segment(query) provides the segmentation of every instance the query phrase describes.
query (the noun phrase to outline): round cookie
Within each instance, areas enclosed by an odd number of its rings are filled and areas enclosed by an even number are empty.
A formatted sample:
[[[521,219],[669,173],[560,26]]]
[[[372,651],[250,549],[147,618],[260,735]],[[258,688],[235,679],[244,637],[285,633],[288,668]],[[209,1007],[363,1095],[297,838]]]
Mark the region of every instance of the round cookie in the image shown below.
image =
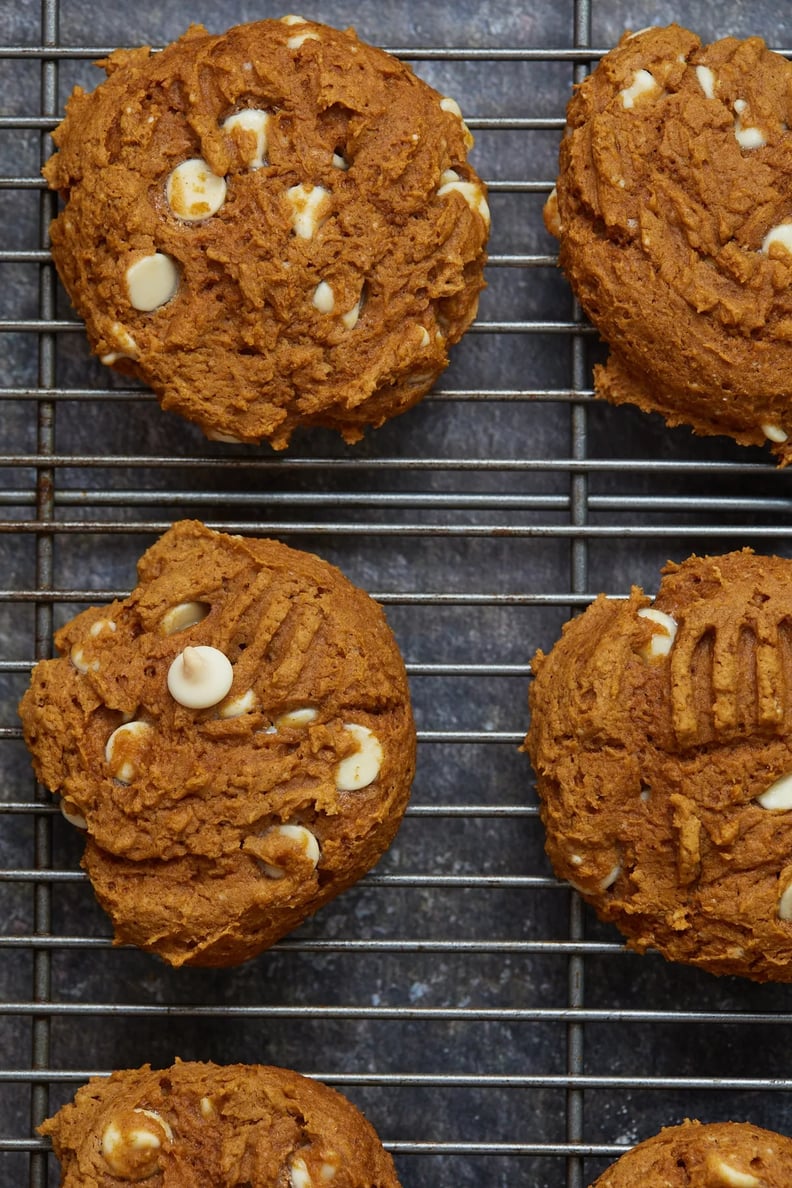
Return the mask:
[[[792,1181],[792,1140],[776,1133],[745,1123],[732,1122],[703,1124],[695,1121],[686,1121],[680,1125],[665,1128],[657,1135],[639,1144],[623,1156],[594,1182],[591,1188],[692,1188],[786,1188]]]
[[[689,31],[673,25],[625,36],[575,92],[567,111],[567,131],[561,144],[558,183],[545,208],[545,223],[560,242],[560,262],[589,318],[611,346],[607,365],[595,369],[596,394],[616,403],[630,402],[662,414],[670,425],[689,424],[698,434],[727,434],[743,445],[769,443],[783,464],[792,460],[792,205],[788,184],[792,161],[792,63],[767,49],[762,40],[725,38],[706,47]]]
[[[415,734],[403,661],[380,607],[321,559],[272,541],[223,535],[188,520],[173,526],[138,562],[139,584],[128,599],[82,612],[54,637],[62,658],[37,663],[19,710],[38,779],[61,797],[66,816],[88,832],[83,862],[100,902],[114,921],[116,939],[157,953],[172,964],[231,965],[257,954],[363,875],[389,846],[406,806],[415,764]]]
[[[538,651],[532,662],[531,721],[525,744],[535,768],[548,854],[558,875],[572,883],[603,919],[618,925],[634,949],[656,948],[668,959],[689,963],[718,974],[738,974],[760,981],[792,981],[792,561],[743,551],[719,557],[692,557],[681,564],[667,564],[654,604],[636,587],[627,599],[599,598],[568,625],[548,656]]]
[[[153,1188],[166,1184],[186,1188],[231,1188],[243,1184],[253,1188],[399,1188],[393,1164],[371,1125],[349,1101],[329,1087],[288,1070],[266,1066],[178,1062],[169,1069],[152,1071],[150,1067],[113,1073],[109,1078],[95,1078],[78,1090],[74,1100],[40,1126],[40,1133],[51,1136],[62,1170],[61,1188],[105,1188],[140,1181]]]
[[[397,59],[358,40],[357,35],[292,16],[242,25],[216,37],[197,25],[159,54],[145,48],[115,51],[103,64],[109,78],[89,94],[76,87],[54,139],[58,149],[43,171],[66,204],[51,228],[53,258],[74,306],[84,319],[92,348],[109,365],[150,385],[164,406],[195,422],[211,438],[285,447],[296,425],[328,425],[350,442],[419,401],[448,363],[448,351],[476,316],[490,218],[483,184],[465,160],[472,141],[456,102],[435,92]]]

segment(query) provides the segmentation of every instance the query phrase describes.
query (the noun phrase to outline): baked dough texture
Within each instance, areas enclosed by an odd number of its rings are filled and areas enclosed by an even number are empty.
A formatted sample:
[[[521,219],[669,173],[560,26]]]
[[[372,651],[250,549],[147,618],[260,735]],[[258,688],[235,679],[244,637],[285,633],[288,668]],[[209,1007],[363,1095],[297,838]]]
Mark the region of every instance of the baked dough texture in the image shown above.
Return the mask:
[[[792,1181],[792,1139],[747,1123],[732,1122],[703,1124],[695,1121],[686,1121],[680,1125],[665,1128],[657,1135],[637,1145],[597,1179],[592,1188],[725,1188],[787,1188]]]
[[[234,537],[211,531],[198,522],[180,521],[139,560],[139,585],[126,600],[84,611],[55,634],[61,658],[37,663],[19,709],[37,777],[62,799],[62,809],[86,834],[84,864],[99,900],[114,922],[116,939],[157,953],[173,965],[233,965],[257,954],[363,875],[389,846],[406,806],[415,765],[415,734],[403,661],[380,607],[324,560],[271,541]],[[188,705],[190,691],[207,689],[202,708]],[[183,684],[188,656],[194,681]]]
[[[178,1062],[167,1070],[152,1070],[149,1066],[114,1073],[108,1078],[92,1078],[70,1102],[38,1129],[51,1138],[62,1169],[61,1188],[107,1188],[141,1181],[148,1188],[348,1188],[399,1188],[393,1164],[371,1125],[349,1101],[329,1087],[288,1070],[266,1066]]]
[[[636,587],[627,599],[599,598],[568,625],[548,656],[539,651],[532,661],[531,722],[525,745],[535,768],[548,854],[558,875],[572,883],[603,919],[618,925],[634,950],[657,949],[666,957],[721,974],[739,974],[760,981],[792,982],[792,561],[743,551],[719,557],[696,557],[666,566],[654,604]]]
[[[615,403],[630,402],[662,414],[670,425],[689,424],[698,434],[727,434],[744,445],[770,443],[783,464],[792,460],[792,137],[792,65],[757,38],[726,38],[704,47],[694,33],[673,25],[625,36],[575,92],[567,109],[567,131],[561,144],[558,183],[544,210],[547,228],[560,239],[560,262],[587,314],[611,347],[607,365],[595,368],[596,393]]]
[[[74,306],[84,319],[92,348],[108,364],[149,384],[165,407],[197,423],[208,437],[284,447],[298,424],[330,426],[350,441],[418,402],[448,363],[448,347],[459,339],[476,314],[489,227],[485,188],[465,159],[473,142],[456,101],[440,95],[392,56],[362,43],[353,33],[292,17],[238,26],[217,37],[197,24],[160,54],[146,48],[116,51],[102,64],[109,77],[91,93],[75,88],[54,138],[58,150],[43,169],[50,187],[59,191],[66,206],[51,228],[53,258]]]

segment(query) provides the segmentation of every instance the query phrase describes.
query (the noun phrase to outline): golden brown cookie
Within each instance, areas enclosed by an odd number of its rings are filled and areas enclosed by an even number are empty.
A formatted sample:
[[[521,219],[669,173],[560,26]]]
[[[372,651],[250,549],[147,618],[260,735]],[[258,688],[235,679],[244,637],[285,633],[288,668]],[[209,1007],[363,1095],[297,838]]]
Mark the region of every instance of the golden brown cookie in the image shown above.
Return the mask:
[[[792,1180],[792,1140],[776,1133],[745,1123],[732,1122],[704,1124],[692,1120],[679,1125],[665,1128],[657,1135],[637,1145],[597,1179],[592,1188],[727,1188],[788,1188]]]
[[[539,651],[531,663],[535,677],[530,693],[531,725],[525,742],[536,772],[549,856],[558,875],[572,882],[603,919],[616,923],[636,951],[654,947],[670,959],[691,963],[715,973],[743,975],[758,980],[792,981],[792,561],[743,551],[720,557],[692,557],[680,565],[668,564],[654,604],[636,587],[627,599],[610,600],[603,595],[568,625],[548,656]]]
[[[41,1134],[50,1135],[62,1169],[61,1188],[106,1188],[138,1181],[152,1188],[234,1188],[243,1184],[251,1188],[399,1188],[393,1164],[371,1125],[349,1101],[329,1087],[291,1071],[267,1066],[178,1062],[169,1069],[152,1071],[150,1067],[113,1073],[109,1078],[94,1078],[76,1093],[75,1099],[39,1127]]]
[[[128,599],[82,612],[55,635],[61,658],[38,663],[19,709],[38,778],[61,798],[66,816],[87,831],[84,863],[100,902],[114,920],[116,939],[156,952],[172,964],[231,965],[257,954],[364,874],[389,846],[406,806],[415,763],[415,735],[403,662],[380,607],[323,560],[272,541],[223,535],[186,520],[171,528],[138,562],[139,584]]]
[[[456,102],[435,92],[396,59],[359,41],[353,30],[340,31],[294,16],[242,25],[216,37],[197,25],[162,52],[117,50],[103,64],[109,78],[90,94],[76,87],[54,139],[59,150],[44,167],[47,181],[66,201],[51,229],[53,257],[72,302],[85,321],[92,347],[104,362],[151,385],[165,408],[181,413],[212,438],[286,446],[297,424],[330,426],[350,441],[418,402],[448,363],[447,348],[459,339],[476,314],[490,220],[483,185],[465,160],[472,141]]]
[[[701,434],[728,434],[743,445],[769,443],[784,464],[792,458],[792,203],[787,183],[792,163],[792,65],[758,39],[724,39],[705,47],[693,33],[674,25],[626,35],[576,91],[567,109],[567,130],[561,145],[558,183],[544,210],[547,228],[560,239],[560,261],[584,309],[611,348],[607,365],[595,369],[596,393],[616,403],[629,402],[662,414],[670,425],[685,423]]]

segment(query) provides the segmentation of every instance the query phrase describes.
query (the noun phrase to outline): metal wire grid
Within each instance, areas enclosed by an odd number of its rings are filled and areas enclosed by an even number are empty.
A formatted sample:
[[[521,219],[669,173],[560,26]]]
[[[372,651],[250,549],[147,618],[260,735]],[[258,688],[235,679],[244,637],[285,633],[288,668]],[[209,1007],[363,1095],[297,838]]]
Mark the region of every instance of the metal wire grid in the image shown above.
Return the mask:
[[[567,417],[566,446],[532,457],[393,452],[271,458],[255,451],[234,458],[191,441],[178,453],[59,451],[55,419],[148,399],[144,392],[60,379],[57,345],[81,325],[60,314],[46,231],[55,204],[37,176],[12,175],[0,184],[38,206],[39,245],[0,251],[0,264],[39,267],[37,315],[5,318],[0,330],[39,351],[36,382],[0,388],[4,408],[21,407],[33,426],[30,449],[0,454],[6,476],[0,534],[27,558],[0,592],[0,605],[27,628],[10,642],[0,672],[10,689],[0,738],[10,754],[0,814],[10,860],[2,873],[9,930],[2,940],[6,1066],[0,1072],[0,1183],[44,1188],[58,1179],[35,1126],[91,1073],[109,1071],[119,1035],[143,1022],[154,1037],[177,1035],[185,1055],[208,1056],[195,1029],[235,1038],[284,1031],[289,1052],[324,1028],[341,1037],[299,1065],[363,1102],[398,1163],[405,1186],[526,1183],[581,1188],[627,1144],[686,1114],[741,1115],[784,1129],[779,1112],[792,1083],[773,1054],[792,1017],[779,993],[709,979],[624,955],[616,938],[589,918],[577,897],[558,886],[540,857],[535,802],[514,749],[523,734],[523,700],[531,647],[552,642],[550,627],[587,602],[620,551],[684,555],[705,540],[714,551],[745,541],[782,550],[791,506],[784,478],[757,454],[696,446],[690,458],[650,456],[658,441],[635,424],[636,456],[610,435],[620,413],[601,413],[592,428],[588,329],[579,315],[483,320],[470,335],[553,337],[565,350],[567,381],[541,386],[446,385],[427,400],[430,418],[446,407],[548,406]],[[150,959],[110,949],[105,922],[92,916],[85,881],[49,795],[26,777],[13,707],[33,660],[50,655],[52,628],[79,604],[125,595],[121,561],[98,581],[80,582],[58,556],[72,540],[79,563],[122,542],[124,560],[181,514],[205,515],[215,527],[275,535],[343,558],[347,540],[373,552],[363,574],[407,640],[408,667],[416,689],[452,681],[451,701],[484,702],[506,683],[509,724],[437,728],[431,717],[433,694],[418,696],[421,754],[440,796],[415,796],[395,858],[348,895],[339,933],[319,920],[263,958],[262,979],[281,967],[343,971],[348,958],[391,984],[391,994],[351,1003],[345,985],[305,1002],[292,982],[268,995],[244,973],[182,980],[163,974],[150,994]],[[401,548],[425,578],[432,549],[450,544],[467,555],[477,541],[507,567],[502,542],[538,548],[556,584],[495,581],[482,565],[471,588],[402,582],[376,588],[384,548]],[[64,60],[100,57],[101,48],[60,45],[58,0],[41,0],[41,44],[5,47],[2,58],[31,61],[40,71],[41,105],[38,113],[0,117],[0,132],[40,134],[43,160],[58,109],[58,70]],[[591,7],[582,0],[572,8],[572,48],[398,49],[413,62],[557,62],[578,79],[602,51],[590,49]],[[500,642],[530,613],[546,614],[517,660],[434,660],[432,618],[448,612],[452,630],[463,616],[486,631],[495,617]],[[435,840],[448,832],[469,863],[458,873],[417,848],[424,866],[414,874],[400,871],[411,839],[430,825]],[[527,117],[515,96],[516,115],[470,118],[471,128],[532,134],[561,129],[564,116]],[[526,272],[553,266],[552,255],[495,251],[489,269],[515,286]],[[420,970],[430,985],[440,962],[454,989],[435,1005],[392,989]],[[476,867],[481,837],[516,856],[503,827],[530,853],[530,862]],[[480,800],[441,772],[461,747],[485,790]],[[504,967],[538,986],[534,995],[483,993]],[[545,194],[550,181],[490,181],[491,194]],[[500,937],[496,921],[501,908],[512,926],[516,909],[548,926]],[[369,927],[372,895],[375,915],[392,913],[413,935]],[[456,936],[443,932],[443,914],[457,898]],[[415,1119],[425,1111],[445,1129],[426,1133]],[[265,491],[270,518],[261,520],[261,483],[285,488]],[[405,1065],[385,1054],[393,1041],[408,1054]],[[458,1115],[466,1124],[448,1138],[448,1120]],[[431,926],[425,937],[415,925],[424,911]],[[484,1056],[492,1042],[514,1049]],[[469,914],[475,924],[467,934],[457,926]],[[619,568],[609,589],[623,593]],[[337,1056],[348,1046],[358,1062]]]

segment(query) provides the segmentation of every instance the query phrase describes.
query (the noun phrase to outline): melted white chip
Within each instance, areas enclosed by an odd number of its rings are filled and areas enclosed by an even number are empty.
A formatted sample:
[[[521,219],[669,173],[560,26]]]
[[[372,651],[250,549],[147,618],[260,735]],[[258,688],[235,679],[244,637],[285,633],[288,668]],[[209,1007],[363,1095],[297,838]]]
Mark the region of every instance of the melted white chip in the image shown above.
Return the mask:
[[[131,306],[140,312],[151,312],[165,304],[174,297],[178,289],[178,271],[172,259],[164,253],[157,252],[152,255],[140,258],[127,268],[125,277],[128,296]]]
[[[210,607],[205,603],[194,601],[177,604],[163,616],[160,625],[162,632],[167,636],[186,629],[202,621],[208,615]]]
[[[341,154],[334,152],[332,156],[332,166],[340,170],[345,171],[349,170],[349,164],[345,158]]]
[[[273,827],[267,834],[273,834],[288,840],[294,847],[303,851],[304,856],[310,860],[314,869],[318,863],[321,853],[318,841],[312,832],[303,826],[286,824]],[[269,877],[275,879],[284,878],[285,870],[281,867],[268,863],[261,863],[264,872]]]
[[[85,657],[83,649],[80,645],[76,644],[71,647],[69,656],[70,660],[73,665],[80,673],[85,674],[90,671],[98,671],[100,667],[99,659],[88,662]]]
[[[713,71],[708,67],[704,65],[697,65],[695,68],[697,79],[707,99],[713,99],[715,91],[715,77]]]
[[[226,655],[217,649],[206,645],[185,648],[172,662],[168,671],[167,684],[172,697],[180,704],[188,708],[199,709],[215,705],[227,695],[233,681],[233,668]]]
[[[199,1106],[202,1117],[207,1120],[216,1117],[217,1112],[210,1097],[205,1096],[200,1099]]]
[[[453,180],[441,185],[438,191],[438,197],[442,197],[451,192],[459,192],[471,208],[479,214],[488,226],[490,222],[490,211],[482,190],[476,183]]]
[[[335,299],[332,287],[326,281],[321,281],[316,287],[313,294],[312,301],[313,306],[320,312],[325,313],[332,313],[335,307]]]
[[[248,165],[251,170],[259,169],[265,164],[268,150],[268,125],[270,118],[269,112],[257,109],[244,109],[228,117],[224,122],[222,126],[225,131],[232,132],[235,128],[255,135],[255,149],[253,155],[248,158]]]
[[[444,111],[449,112],[461,119],[462,117],[462,112],[458,103],[452,97],[443,97],[440,102],[440,108]]]
[[[657,624],[663,631],[653,633],[645,653],[650,657],[668,655],[673,645],[677,631],[677,622],[673,617],[652,607],[642,607],[637,612],[638,616],[649,620]]]
[[[161,1116],[152,1110],[136,1109],[131,1112],[152,1120],[161,1130],[161,1134],[144,1124],[122,1127],[117,1120],[111,1120],[104,1130],[101,1139],[101,1153],[112,1173],[122,1179],[137,1179],[146,1178],[155,1172],[157,1161],[157,1152],[162,1148],[162,1135],[170,1143],[173,1137],[171,1128]],[[150,1155],[149,1159],[141,1159],[141,1155]]]
[[[114,322],[111,328],[111,332],[119,349],[101,356],[101,362],[107,365],[111,365],[120,359],[127,358],[135,360],[139,357],[139,350],[136,342],[132,335],[119,323]]]
[[[309,31],[304,33],[298,34],[291,37],[287,40],[287,47],[292,50],[296,50],[305,42],[309,40],[321,40],[318,34],[314,32]]]
[[[430,343],[430,336],[427,329],[423,326],[419,326],[418,329],[420,333],[420,347],[427,347]]]
[[[321,1166],[320,1171],[320,1176],[323,1182],[329,1182],[333,1180],[337,1172],[337,1165],[325,1161]]]
[[[339,763],[336,769],[335,778],[336,787],[343,791],[352,791],[366,787],[377,778],[383,761],[382,747],[376,735],[365,726],[352,723],[344,723],[344,729],[358,741],[358,749]]]
[[[355,327],[358,321],[361,307],[362,296],[352,308],[342,315],[341,320],[346,329],[351,330]]]
[[[737,99],[734,103],[734,109],[737,114],[734,126],[734,134],[741,148],[752,149],[762,147],[767,143],[766,138],[760,129],[754,127],[742,128],[741,115],[747,110],[748,104],[744,99]]]
[[[65,820],[75,827],[82,830],[87,829],[87,821],[72,802],[66,799],[61,799],[60,804],[60,811]]]
[[[787,252],[792,253],[792,223],[787,222],[775,226],[770,229],[765,236],[762,243],[761,251],[766,254],[773,245],[778,245],[785,249]]]
[[[635,74],[631,85],[619,92],[624,107],[630,109],[634,107],[636,101],[643,96],[658,91],[659,87],[651,73],[643,69],[639,69]]]
[[[103,631],[107,630],[114,633],[117,629],[114,621],[107,619],[99,619],[93,623],[89,631],[89,635],[93,637],[100,635]]]
[[[256,706],[257,700],[255,693],[251,688],[243,694],[227,702],[218,708],[218,713],[221,718],[226,719],[238,717],[253,710]]]
[[[119,763],[114,762],[115,751],[122,745],[128,751],[130,743],[135,740],[141,741],[152,729],[151,725],[141,720],[134,720],[120,726],[109,736],[105,746],[105,759],[110,767],[112,776],[123,784],[130,784],[134,779],[137,773],[137,769],[132,759],[128,757]]]
[[[781,895],[778,902],[777,913],[779,918],[786,922],[792,921],[792,883],[790,883]]]
[[[315,720],[318,716],[318,710],[312,707],[305,707],[288,711],[275,718],[274,724],[277,729],[290,728],[300,728]]]
[[[245,444],[242,439],[236,436],[216,430],[204,430],[206,438],[209,440],[230,444]]]
[[[134,1108],[134,1113],[143,1115],[151,1119],[161,1126],[165,1134],[168,1141],[172,1143],[173,1137],[172,1129],[169,1124],[158,1112],[143,1108]]]
[[[743,1172],[736,1168],[722,1159],[715,1159],[712,1164],[712,1170],[719,1176],[721,1184],[726,1188],[760,1188],[763,1182],[751,1174]]]
[[[762,423],[761,428],[766,438],[771,441],[778,444],[782,444],[788,440],[788,435],[780,426],[770,423]]]
[[[307,1166],[301,1157],[295,1157],[292,1161],[289,1168],[290,1182],[290,1188],[312,1188],[312,1181]]]
[[[293,14],[288,14],[280,18],[281,22],[287,25],[294,25],[307,23],[305,19],[301,16]]]
[[[292,224],[295,235],[299,238],[308,239],[312,238],[321,225],[320,211],[329,197],[329,192],[321,186],[307,186],[301,183],[288,189],[286,195],[292,207]]]
[[[183,162],[172,171],[166,183],[166,197],[172,212],[179,218],[186,221],[199,221],[214,215],[224,205],[227,189],[225,179],[214,174],[206,162],[200,158],[192,158]]]
[[[617,864],[611,870],[600,882],[599,886],[602,891],[606,890],[612,886],[616,881],[621,873],[622,869],[621,865]]]
[[[757,803],[765,809],[773,811],[784,811],[792,808],[792,773],[788,773],[775,781],[760,795],[756,797]]]

